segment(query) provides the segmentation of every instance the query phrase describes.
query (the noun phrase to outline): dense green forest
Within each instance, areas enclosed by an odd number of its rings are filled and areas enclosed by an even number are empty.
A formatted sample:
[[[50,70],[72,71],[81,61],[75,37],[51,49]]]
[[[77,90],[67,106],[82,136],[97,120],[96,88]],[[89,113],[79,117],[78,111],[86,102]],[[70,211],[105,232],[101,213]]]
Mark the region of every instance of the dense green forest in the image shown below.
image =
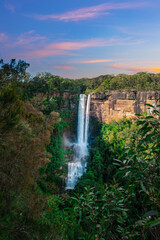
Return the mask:
[[[66,79],[47,73],[41,73],[33,76],[27,72],[29,64],[21,60],[17,62],[13,59],[8,63],[0,62],[0,175],[0,239],[7,240],[84,240],[160,240],[160,234],[160,113],[156,107],[150,105],[153,114],[149,116],[145,113],[132,120],[124,119],[117,122],[112,121],[110,124],[94,122],[94,133],[90,143],[87,171],[79,180],[73,191],[65,191],[64,186],[64,180],[67,175],[66,162],[66,157],[72,157],[72,152],[63,147],[63,133],[71,133],[75,138],[77,117],[78,95],[82,93],[102,92],[113,90],[136,90],[140,91],[153,90],[160,90],[160,74],[147,73],[143,72],[132,75],[120,74],[116,76],[108,75],[90,79]],[[71,98],[64,98],[65,93],[72,93]]]

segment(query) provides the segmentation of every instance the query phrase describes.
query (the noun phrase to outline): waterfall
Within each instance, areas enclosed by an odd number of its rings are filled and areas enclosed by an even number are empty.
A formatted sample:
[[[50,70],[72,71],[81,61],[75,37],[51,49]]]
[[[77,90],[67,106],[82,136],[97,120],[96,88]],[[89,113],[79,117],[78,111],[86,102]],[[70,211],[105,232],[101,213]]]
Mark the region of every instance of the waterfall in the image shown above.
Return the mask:
[[[88,137],[89,123],[89,119],[90,105],[90,95],[88,95],[87,104],[86,111],[85,126],[85,139],[84,139],[85,141],[86,147],[88,143]]]
[[[78,178],[80,178],[86,170],[86,158],[88,154],[88,147],[87,149],[88,143],[88,139],[89,121],[90,101],[90,96],[89,94],[86,102],[86,95],[82,94],[81,93],[79,98],[78,115],[78,119],[77,138],[77,143],[74,144],[74,153],[73,162],[69,162],[68,165],[68,175],[66,179],[66,189],[74,189],[75,186],[77,182]]]
[[[84,132],[85,116],[85,110],[86,96],[84,94],[80,94],[79,102],[78,115],[78,132],[77,137],[79,146],[80,145],[82,145],[84,141]]]

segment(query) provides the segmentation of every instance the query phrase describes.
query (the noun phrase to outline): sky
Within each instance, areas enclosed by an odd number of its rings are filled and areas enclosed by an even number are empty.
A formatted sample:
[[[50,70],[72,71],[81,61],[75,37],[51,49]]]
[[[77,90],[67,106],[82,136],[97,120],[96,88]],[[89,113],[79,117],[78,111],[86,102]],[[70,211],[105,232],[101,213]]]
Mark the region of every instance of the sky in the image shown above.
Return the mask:
[[[68,78],[95,77],[100,75],[125,73],[128,74],[133,74],[140,71],[160,73],[160,13],[159,15],[160,4],[160,0],[117,0],[113,1],[95,0],[7,0],[0,0],[0,57],[6,62],[13,58],[24,60],[30,64],[28,71],[34,75],[40,72],[49,72],[53,74]]]

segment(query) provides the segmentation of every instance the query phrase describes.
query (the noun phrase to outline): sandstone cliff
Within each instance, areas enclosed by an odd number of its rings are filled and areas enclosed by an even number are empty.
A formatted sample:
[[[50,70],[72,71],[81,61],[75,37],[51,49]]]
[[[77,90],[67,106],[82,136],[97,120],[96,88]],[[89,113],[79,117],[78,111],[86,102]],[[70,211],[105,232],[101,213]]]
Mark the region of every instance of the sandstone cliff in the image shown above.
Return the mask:
[[[95,118],[99,121],[108,123],[112,120],[113,120],[117,121],[125,116],[128,118],[131,118],[135,116],[135,114],[139,114],[145,112],[143,111],[151,112],[151,108],[148,106],[146,106],[146,104],[150,104],[156,106],[157,102],[160,102],[160,91],[155,92],[151,91],[145,92],[131,91],[127,92],[123,92],[109,91],[111,92],[101,93],[93,93],[91,96],[91,101],[90,116],[94,117]]]

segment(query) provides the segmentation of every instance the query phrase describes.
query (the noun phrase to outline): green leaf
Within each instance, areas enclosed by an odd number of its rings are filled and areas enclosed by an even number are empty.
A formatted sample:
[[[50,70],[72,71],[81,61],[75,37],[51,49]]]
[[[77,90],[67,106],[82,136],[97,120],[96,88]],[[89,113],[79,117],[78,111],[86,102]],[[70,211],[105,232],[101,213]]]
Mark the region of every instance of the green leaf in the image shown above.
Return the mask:
[[[147,116],[146,119],[153,119],[155,117],[151,116]]]
[[[147,106],[151,106],[149,107],[155,108],[153,105],[149,104],[144,104]]]
[[[147,225],[151,226],[149,227],[153,227],[159,225],[160,225],[160,221],[156,220],[154,221],[152,221],[146,224]]]
[[[144,192],[147,193],[147,191],[144,185],[143,186],[143,182],[140,182],[141,187]]]
[[[151,211],[146,212],[143,217],[147,217],[157,215],[159,213],[153,210],[149,210]]]
[[[141,125],[147,122],[143,120],[144,121],[140,120],[138,122],[137,120],[137,125]]]

